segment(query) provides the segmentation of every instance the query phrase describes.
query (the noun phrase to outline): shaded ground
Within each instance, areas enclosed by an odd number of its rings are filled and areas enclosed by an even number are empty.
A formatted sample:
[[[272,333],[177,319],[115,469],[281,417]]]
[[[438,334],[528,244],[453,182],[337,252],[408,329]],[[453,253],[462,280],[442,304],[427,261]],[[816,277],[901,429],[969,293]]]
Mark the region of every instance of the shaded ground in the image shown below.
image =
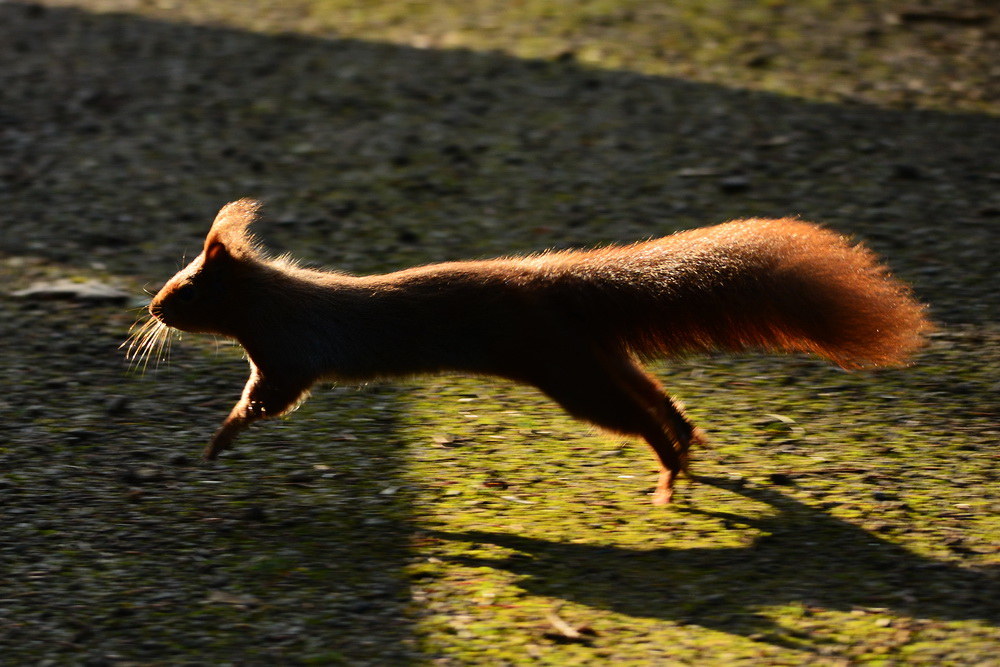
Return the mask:
[[[95,2],[0,4],[0,369],[7,391],[0,405],[0,644],[13,664],[329,664],[646,662],[836,664],[864,661],[986,664],[1000,647],[1000,501],[997,489],[998,297],[994,254],[1000,245],[1000,70],[996,69],[1000,18],[991,3],[803,3],[764,10],[713,3],[582,4],[576,13],[532,1],[502,14],[488,2],[459,13],[442,4],[371,4],[365,11],[339,3],[167,3]],[[642,238],[734,217],[797,214],[863,238],[930,304],[941,329],[914,368],[850,376],[805,359],[689,360],[660,368],[715,443],[698,458],[703,483],[682,486],[682,502],[664,511],[647,506],[654,468],[646,452],[589,432],[529,391],[492,381],[440,378],[394,386],[320,391],[293,419],[252,430],[238,450],[210,467],[196,461],[202,443],[239,393],[246,372],[237,350],[189,336],[174,344],[169,364],[143,377],[128,375],[118,347],[144,298],[194,253],[219,205],[247,194],[268,200],[267,221],[257,230],[272,248],[351,271],[385,270],[422,262]],[[111,301],[10,296],[34,284],[63,278],[98,280],[135,296]]]

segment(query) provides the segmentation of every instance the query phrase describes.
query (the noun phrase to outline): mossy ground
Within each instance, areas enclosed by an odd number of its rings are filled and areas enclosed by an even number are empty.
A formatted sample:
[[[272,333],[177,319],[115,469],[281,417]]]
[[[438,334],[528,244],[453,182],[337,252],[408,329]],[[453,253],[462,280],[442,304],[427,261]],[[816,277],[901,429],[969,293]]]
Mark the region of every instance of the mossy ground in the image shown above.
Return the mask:
[[[992,664],[1000,647],[1000,500],[997,489],[1000,294],[995,288],[1000,172],[997,9],[986,2],[474,2],[187,2],[83,0],[0,5],[0,370],[7,390],[0,402],[0,662],[91,665],[258,664]],[[940,328],[910,368],[849,375],[810,358],[686,358],[652,368],[711,437],[671,508],[648,503],[656,467],[641,443],[621,441],[572,420],[534,391],[491,379],[440,377],[358,388],[322,388],[290,418],[254,428],[220,462],[199,463],[200,446],[238,396],[246,373],[238,348],[192,335],[174,342],[168,362],[129,375],[118,348],[144,297],[194,254],[218,206],[245,195],[270,202],[258,232],[271,248],[348,271],[386,270],[423,262],[638,239],[734,217],[797,214],[863,238],[929,303]],[[39,280],[96,277],[137,294],[133,306],[11,299],[9,293]]]

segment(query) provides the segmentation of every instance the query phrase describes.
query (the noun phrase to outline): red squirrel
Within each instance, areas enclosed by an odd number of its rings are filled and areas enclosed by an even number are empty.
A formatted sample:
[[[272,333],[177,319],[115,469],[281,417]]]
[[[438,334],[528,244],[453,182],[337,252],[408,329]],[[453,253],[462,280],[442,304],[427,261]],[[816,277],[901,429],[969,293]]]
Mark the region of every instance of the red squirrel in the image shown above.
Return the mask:
[[[704,436],[654,378],[641,369],[639,361],[716,350],[735,354],[749,350],[815,353],[847,369],[901,364],[922,342],[923,334],[931,328],[924,309],[871,251],[815,224],[787,218],[739,220],[636,243],[585,250],[550,251],[526,256],[432,264],[381,275],[359,276],[302,267],[289,258],[267,256],[247,229],[258,216],[259,202],[246,198],[223,206],[209,231],[201,254],[166,283],[149,304],[150,319],[130,336],[130,356],[141,359],[161,348],[168,328],[233,338],[245,348],[251,372],[241,398],[203,452],[212,460],[254,421],[283,415],[298,404],[317,380],[355,382],[431,373],[452,372],[497,376],[538,388],[573,416],[618,434],[641,437],[651,446],[661,470],[653,502],[669,503],[677,474],[686,470],[690,446],[704,442]]]

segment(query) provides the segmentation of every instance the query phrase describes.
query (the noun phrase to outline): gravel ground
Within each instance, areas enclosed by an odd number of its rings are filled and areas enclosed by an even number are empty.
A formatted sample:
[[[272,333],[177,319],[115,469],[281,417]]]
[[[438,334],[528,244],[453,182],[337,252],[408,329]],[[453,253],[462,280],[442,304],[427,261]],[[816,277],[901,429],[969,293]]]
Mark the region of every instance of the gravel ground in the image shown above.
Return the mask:
[[[1000,647],[997,569],[1000,562],[996,461],[1000,302],[995,255],[1000,245],[1000,18],[990,3],[885,5],[885,23],[832,26],[894,54],[892,76],[872,82],[863,57],[800,68],[802,98],[772,80],[777,63],[795,58],[763,48],[749,31],[738,69],[750,72],[747,85],[728,82],[725,68],[686,78],[584,63],[584,50],[547,46],[537,58],[518,57],[515,39],[497,28],[487,50],[437,46],[442,36],[415,32],[408,43],[365,36],[407,32],[392,15],[365,23],[337,2],[324,22],[321,3],[288,2],[235,19],[209,3],[121,2],[0,3],[0,376],[0,662],[12,664],[479,664],[639,661],[658,652],[698,664],[724,664],[724,656],[782,664],[866,661],[989,664]],[[638,239],[736,217],[801,215],[866,240],[929,303],[941,329],[914,368],[872,376],[843,376],[801,359],[678,362],[674,385],[723,443],[702,461],[715,483],[683,487],[692,507],[651,514],[641,496],[594,507],[570,524],[528,508],[497,510],[508,484],[517,497],[552,462],[532,449],[542,437],[594,452],[560,463],[560,475],[593,483],[596,495],[619,493],[589,467],[618,465],[601,440],[518,389],[465,379],[323,392],[292,419],[252,431],[241,448],[212,466],[197,462],[201,444],[237,397],[246,373],[237,350],[193,337],[174,342],[170,363],[147,375],[129,374],[119,348],[145,297],[194,254],[217,208],[244,195],[267,200],[267,220],[258,230],[270,247],[315,263],[364,273],[431,261]],[[790,422],[761,415],[813,415],[810,448],[832,472],[824,478],[804,470]],[[502,581],[524,611],[483,627],[484,594],[477,583]],[[639,31],[643,21],[621,16],[564,29],[567,43],[587,45],[590,31]],[[590,614],[597,632],[574,638],[552,621],[551,602],[571,603],[561,614]],[[662,568],[688,573],[692,583],[650,602],[659,584],[636,574]],[[764,599],[795,607],[785,636],[758,616]],[[778,511],[745,523],[723,514],[751,499]],[[856,594],[816,582],[837,572],[872,584]],[[486,394],[497,402],[470,418],[453,410]],[[555,506],[582,493],[555,485],[542,495]],[[643,453],[614,449],[638,473],[650,467]],[[104,291],[44,287],[59,280],[100,285]],[[476,493],[448,493],[480,475]],[[505,452],[482,444],[509,437]],[[699,524],[694,507],[716,515]]]

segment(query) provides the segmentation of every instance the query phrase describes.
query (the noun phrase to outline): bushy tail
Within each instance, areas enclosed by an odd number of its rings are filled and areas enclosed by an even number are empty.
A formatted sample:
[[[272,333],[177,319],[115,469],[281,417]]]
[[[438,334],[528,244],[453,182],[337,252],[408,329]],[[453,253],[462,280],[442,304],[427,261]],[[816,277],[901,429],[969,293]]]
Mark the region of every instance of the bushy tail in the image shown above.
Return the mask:
[[[681,233],[628,247],[609,247],[587,254],[582,271],[591,289],[574,289],[578,296],[596,289],[606,296],[600,313],[605,334],[644,358],[714,350],[737,352],[754,349],[819,354],[847,369],[902,364],[922,343],[923,334],[932,328],[923,306],[913,299],[907,286],[893,278],[873,252],[817,225],[790,219],[737,221]],[[581,274],[580,262],[573,273]],[[583,307],[587,299],[575,300]]]

